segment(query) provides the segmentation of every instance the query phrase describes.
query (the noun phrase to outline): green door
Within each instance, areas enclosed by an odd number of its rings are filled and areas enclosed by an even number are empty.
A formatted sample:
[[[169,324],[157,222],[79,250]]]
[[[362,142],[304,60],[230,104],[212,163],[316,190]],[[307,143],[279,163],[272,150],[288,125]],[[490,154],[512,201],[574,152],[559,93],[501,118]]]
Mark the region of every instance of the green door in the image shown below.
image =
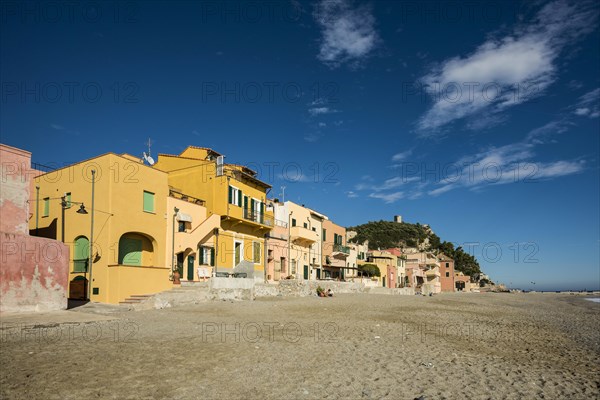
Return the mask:
[[[304,265],[304,279],[307,280],[309,279],[309,270],[308,265]]]
[[[142,241],[139,239],[124,237],[123,236],[119,242],[119,265],[142,266]]]
[[[316,272],[317,279],[321,279],[321,270],[319,269],[317,269]]]
[[[195,259],[194,255],[189,255],[188,258],[187,278],[188,281],[193,281],[194,279],[194,263]]]

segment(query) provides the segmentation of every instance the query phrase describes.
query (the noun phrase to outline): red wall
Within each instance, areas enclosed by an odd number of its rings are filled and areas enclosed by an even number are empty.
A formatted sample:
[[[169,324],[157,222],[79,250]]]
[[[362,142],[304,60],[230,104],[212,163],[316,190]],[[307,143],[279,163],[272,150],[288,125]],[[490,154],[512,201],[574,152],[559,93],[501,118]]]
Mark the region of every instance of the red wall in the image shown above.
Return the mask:
[[[40,311],[67,308],[67,294],[69,270],[69,248],[62,243],[51,239],[28,236],[29,204],[31,189],[31,177],[36,174],[30,168],[31,154],[23,150],[0,144],[1,177],[0,186],[0,312]]]

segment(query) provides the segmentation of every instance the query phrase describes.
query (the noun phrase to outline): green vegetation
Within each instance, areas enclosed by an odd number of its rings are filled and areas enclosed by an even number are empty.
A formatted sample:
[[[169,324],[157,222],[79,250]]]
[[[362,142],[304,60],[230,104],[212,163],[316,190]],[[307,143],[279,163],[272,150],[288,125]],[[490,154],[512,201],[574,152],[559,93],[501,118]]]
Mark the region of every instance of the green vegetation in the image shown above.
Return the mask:
[[[357,235],[351,242],[361,243],[368,239],[370,250],[379,249],[415,247],[421,246],[428,239],[429,245],[424,249],[436,253],[442,252],[451,258],[455,260],[455,269],[462,272],[466,275],[472,276],[477,273],[481,273],[479,264],[473,256],[467,253],[460,247],[454,248],[453,244],[449,242],[441,242],[440,238],[432,232],[425,226],[418,223],[414,224],[408,223],[399,223],[381,220],[369,222],[365,224],[347,228],[349,230],[356,231]]]
[[[378,277],[382,275],[380,275],[380,271],[377,265],[373,264],[362,264],[364,265],[359,265],[358,269],[363,275],[372,276],[376,276]]]

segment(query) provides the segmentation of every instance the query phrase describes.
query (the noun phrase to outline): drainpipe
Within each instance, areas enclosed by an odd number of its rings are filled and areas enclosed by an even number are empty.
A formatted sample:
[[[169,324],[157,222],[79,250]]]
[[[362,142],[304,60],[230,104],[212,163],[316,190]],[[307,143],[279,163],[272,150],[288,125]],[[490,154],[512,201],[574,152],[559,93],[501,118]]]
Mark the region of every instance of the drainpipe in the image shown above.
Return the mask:
[[[40,186],[36,186],[36,224],[35,228],[36,232],[36,236],[39,236],[39,194]]]
[[[268,243],[269,233],[265,234],[264,237],[264,283],[268,283],[267,275],[268,261]]]
[[[93,284],[92,272],[93,262],[93,243],[94,221],[94,204],[95,198],[94,200],[95,182],[95,170],[92,170],[92,187],[91,210],[91,227],[90,240],[89,263],[89,279],[88,296],[88,300],[91,301],[92,288]]]
[[[215,236],[215,262],[213,276],[216,277],[218,261],[218,257],[219,243],[218,241],[219,237],[219,228],[214,228],[213,232]]]
[[[173,221],[172,226],[172,262],[171,269],[172,269],[171,273],[173,276],[175,269],[175,241],[175,223],[177,214],[179,210],[177,207],[174,207]]]
[[[291,272],[291,216],[293,215],[293,211],[290,211],[288,215],[288,266],[290,270],[289,272]]]

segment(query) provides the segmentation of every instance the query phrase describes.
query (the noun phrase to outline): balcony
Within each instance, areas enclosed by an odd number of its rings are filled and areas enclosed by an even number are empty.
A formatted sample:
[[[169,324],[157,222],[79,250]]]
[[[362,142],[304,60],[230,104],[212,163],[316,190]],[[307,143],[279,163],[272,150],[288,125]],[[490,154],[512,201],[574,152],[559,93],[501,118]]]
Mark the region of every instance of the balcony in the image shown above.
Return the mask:
[[[333,249],[332,256],[338,258],[346,258],[350,253],[350,247],[339,244],[334,244]]]
[[[313,231],[303,227],[298,226],[294,226],[290,228],[290,234],[291,240],[300,245],[305,246],[309,246],[314,243],[318,241],[317,233]]]
[[[271,213],[263,212],[263,213],[248,209],[243,209],[243,217],[245,220],[270,227],[274,227],[274,217]]]
[[[439,271],[439,269],[435,268],[428,270],[425,273],[425,275],[429,278],[431,278],[440,277],[441,275]]]

